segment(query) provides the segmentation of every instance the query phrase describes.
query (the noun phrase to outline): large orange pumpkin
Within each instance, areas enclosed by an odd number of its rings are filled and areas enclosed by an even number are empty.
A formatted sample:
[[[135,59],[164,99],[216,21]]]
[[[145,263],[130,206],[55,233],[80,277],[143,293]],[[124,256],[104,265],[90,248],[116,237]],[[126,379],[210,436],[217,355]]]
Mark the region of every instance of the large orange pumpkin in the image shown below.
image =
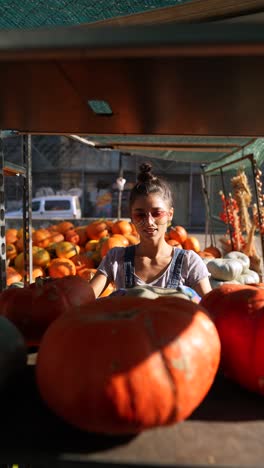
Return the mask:
[[[73,311],[72,309],[95,300],[93,291],[88,282],[78,277],[72,276],[41,283],[33,283],[28,287],[7,289],[0,294],[0,314],[8,318],[20,331],[24,337],[28,346],[34,346],[38,345],[44,333],[49,326],[57,317],[65,312]]]
[[[99,299],[71,314],[63,314],[50,326],[41,342],[37,358],[36,371],[37,384],[41,395],[48,406],[58,415],[66,421],[80,429],[94,432],[115,434],[138,433],[148,428],[172,424],[187,418],[200,403],[207,393],[214,379],[218,367],[220,355],[220,345],[218,335],[214,325],[203,308],[185,299],[161,297],[155,300],[124,296]]]
[[[221,355],[221,362],[224,373],[230,378],[250,390],[260,393],[264,396],[264,385],[263,381],[264,371],[264,354],[263,350],[264,336],[264,288],[249,285],[226,284],[214,289],[201,299],[201,303],[209,312],[213,318],[220,337],[222,350]]]

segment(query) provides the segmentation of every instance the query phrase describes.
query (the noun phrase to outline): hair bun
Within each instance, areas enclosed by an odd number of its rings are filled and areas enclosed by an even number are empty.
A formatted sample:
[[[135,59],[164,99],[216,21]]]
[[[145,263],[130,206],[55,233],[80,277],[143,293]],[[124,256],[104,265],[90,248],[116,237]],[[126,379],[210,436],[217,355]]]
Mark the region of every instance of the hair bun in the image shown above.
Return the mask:
[[[138,181],[141,182],[151,181],[151,180],[155,179],[154,175],[152,173],[152,165],[149,163],[144,163],[140,165],[140,171],[138,175]]]

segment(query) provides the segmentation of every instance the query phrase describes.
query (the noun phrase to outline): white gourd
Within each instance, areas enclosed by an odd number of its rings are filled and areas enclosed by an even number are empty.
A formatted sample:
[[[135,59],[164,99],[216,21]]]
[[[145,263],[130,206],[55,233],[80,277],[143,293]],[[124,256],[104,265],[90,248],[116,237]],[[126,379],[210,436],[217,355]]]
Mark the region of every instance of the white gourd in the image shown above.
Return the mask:
[[[242,273],[244,267],[241,261],[235,259],[225,258],[218,258],[214,259],[207,263],[207,268],[210,273],[214,279],[228,281],[236,280]]]
[[[243,273],[245,273],[250,267],[250,260],[248,256],[242,252],[238,251],[232,251],[228,253],[223,257],[225,258],[239,260],[243,265]]]
[[[242,284],[249,284],[258,283],[260,282],[260,278],[257,272],[249,269],[242,273],[238,279],[238,281]]]

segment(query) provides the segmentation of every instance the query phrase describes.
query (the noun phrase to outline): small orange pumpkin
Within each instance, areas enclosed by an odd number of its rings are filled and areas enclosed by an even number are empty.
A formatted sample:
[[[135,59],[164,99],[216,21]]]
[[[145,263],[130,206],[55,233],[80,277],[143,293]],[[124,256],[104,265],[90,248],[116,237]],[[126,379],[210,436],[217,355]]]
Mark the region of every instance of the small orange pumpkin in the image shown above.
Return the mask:
[[[177,240],[173,239],[169,239],[166,241],[169,245],[182,249],[182,246]]]
[[[175,227],[171,227],[171,228],[169,232],[169,238],[177,241],[181,244],[183,244],[186,240],[188,235],[186,230],[183,226],[177,225]]]
[[[9,228],[11,229],[7,229],[5,233],[6,243],[7,244],[11,244],[15,243],[18,239],[18,235],[17,237],[18,232],[17,229]]]
[[[86,242],[87,242],[88,238],[86,227],[87,226],[79,226],[75,228],[75,230],[79,236],[79,245],[81,246],[85,246]]]
[[[115,222],[114,222],[112,226],[112,233],[115,234],[131,234],[132,232],[132,227],[129,221],[123,220],[119,220]]]
[[[192,250],[196,252],[196,253],[200,252],[200,244],[198,239],[194,236],[189,236],[191,237],[187,237],[187,238],[183,243],[183,248],[187,250]]]
[[[67,241],[61,241],[63,242],[56,243],[56,244],[55,248],[57,257],[70,258],[80,253],[80,248],[79,246]]]
[[[16,246],[13,244],[6,244],[6,255],[7,259],[11,260],[15,259],[18,253],[17,250]]]
[[[39,229],[32,233],[32,239],[33,245],[44,248],[47,247],[50,242],[50,231],[46,229]]]
[[[115,247],[124,247],[124,244],[122,240],[113,236],[111,236],[111,237],[104,241],[101,247],[100,253],[102,258],[106,255],[108,251]]]
[[[204,249],[204,252],[211,254],[212,254],[213,257],[217,258],[221,258],[222,256],[221,251],[216,247],[212,245],[209,246]]]
[[[57,225],[57,229],[60,233],[64,235],[69,229],[74,229],[74,226],[72,222],[66,221],[64,221],[58,224]]]
[[[48,270],[49,270],[49,275],[53,278],[61,278],[65,276],[77,275],[76,274],[76,267],[74,263],[68,258],[56,258],[51,260]]]
[[[102,238],[103,237],[107,237],[109,234],[108,227],[107,229],[107,224],[102,220],[98,220],[91,223],[86,226],[86,231],[89,239],[94,240],[98,240]]]
[[[6,268],[6,282],[7,286],[9,286],[14,283],[16,282],[20,282],[22,279],[22,275],[14,268],[9,266],[7,267]]]

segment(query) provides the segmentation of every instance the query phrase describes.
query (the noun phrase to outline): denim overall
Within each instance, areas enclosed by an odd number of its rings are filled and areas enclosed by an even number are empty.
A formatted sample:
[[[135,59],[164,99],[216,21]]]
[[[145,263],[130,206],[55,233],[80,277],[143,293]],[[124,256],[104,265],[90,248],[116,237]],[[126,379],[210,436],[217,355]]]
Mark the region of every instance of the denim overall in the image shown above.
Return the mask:
[[[175,249],[170,268],[171,272],[169,280],[166,288],[176,289],[179,285],[181,274],[182,264],[185,250],[181,249]],[[134,265],[135,245],[131,245],[125,249],[124,263],[125,275],[125,288],[131,288],[135,286],[134,275],[135,270]]]

